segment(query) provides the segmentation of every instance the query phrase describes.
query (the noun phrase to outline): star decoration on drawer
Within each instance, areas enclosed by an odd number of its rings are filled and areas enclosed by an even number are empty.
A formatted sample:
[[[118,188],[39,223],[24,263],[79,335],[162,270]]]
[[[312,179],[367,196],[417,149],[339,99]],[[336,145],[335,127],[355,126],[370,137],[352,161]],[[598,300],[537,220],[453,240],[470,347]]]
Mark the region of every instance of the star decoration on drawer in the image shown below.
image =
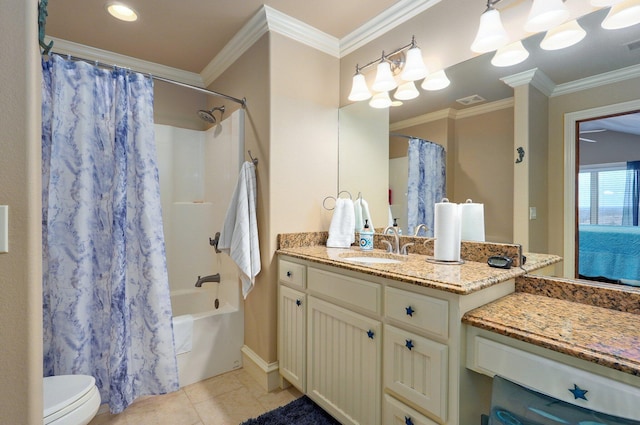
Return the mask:
[[[411,418],[407,416],[405,416],[405,425],[414,425],[413,422]]]
[[[412,314],[416,311],[410,306],[409,306],[405,308],[406,312],[407,315],[411,317],[414,315]]]
[[[574,387],[575,388],[567,390],[569,391],[573,394],[575,399],[582,399],[588,401],[586,397],[586,393],[589,391],[580,388],[575,384],[574,383]]]
[[[373,339],[375,334],[372,330],[368,330],[367,332],[367,336],[371,339]]]
[[[414,345],[413,341],[409,339],[410,340],[406,340],[405,346],[411,351],[414,346]]]

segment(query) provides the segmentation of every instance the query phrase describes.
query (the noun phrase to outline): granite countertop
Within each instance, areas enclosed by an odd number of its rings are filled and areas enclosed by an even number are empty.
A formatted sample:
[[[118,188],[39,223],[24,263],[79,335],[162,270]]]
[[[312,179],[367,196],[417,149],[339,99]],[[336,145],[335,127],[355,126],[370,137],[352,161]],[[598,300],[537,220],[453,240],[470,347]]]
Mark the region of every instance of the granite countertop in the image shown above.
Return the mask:
[[[535,270],[560,261],[559,257],[550,255],[538,254],[527,254],[527,263],[522,267],[513,267],[509,269],[490,268],[485,262],[480,262],[465,260],[463,264],[439,264],[427,261],[428,256],[417,254],[410,254],[402,256],[387,253],[383,250],[362,251],[358,248],[328,248],[322,245],[283,248],[278,249],[278,253],[319,263],[422,286],[464,295],[474,292],[525,274],[529,271]],[[365,255],[387,256],[402,261],[396,264],[381,263],[363,264],[348,260],[348,257],[362,256]]]
[[[526,276],[516,279],[516,292],[464,314],[462,322],[470,325],[598,364],[640,377],[640,289],[615,285],[561,279]]]

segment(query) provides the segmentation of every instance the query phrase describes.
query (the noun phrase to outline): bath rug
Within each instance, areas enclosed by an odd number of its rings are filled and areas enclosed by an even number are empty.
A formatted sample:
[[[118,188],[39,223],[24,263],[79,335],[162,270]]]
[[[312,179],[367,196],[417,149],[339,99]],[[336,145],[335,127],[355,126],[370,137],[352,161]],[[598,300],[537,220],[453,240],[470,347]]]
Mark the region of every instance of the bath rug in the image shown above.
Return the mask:
[[[306,396],[302,396],[286,405],[265,413],[258,417],[244,422],[240,425],[339,425],[341,424],[337,421]]]

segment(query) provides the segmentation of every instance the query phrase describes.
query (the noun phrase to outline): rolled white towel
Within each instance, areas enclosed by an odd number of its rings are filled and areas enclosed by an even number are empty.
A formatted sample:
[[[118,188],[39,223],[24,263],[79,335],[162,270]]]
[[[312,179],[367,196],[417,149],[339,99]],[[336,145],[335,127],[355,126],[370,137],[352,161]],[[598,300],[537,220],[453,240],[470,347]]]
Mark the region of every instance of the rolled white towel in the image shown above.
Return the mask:
[[[365,199],[361,199],[362,215],[362,220],[363,224],[367,219],[370,228],[375,231],[375,227],[372,220],[367,201]]]
[[[355,235],[354,231],[355,225],[355,217],[353,201],[349,199],[337,198],[336,203],[329,230],[329,236],[327,242],[327,247],[342,248],[348,248],[355,240]]]

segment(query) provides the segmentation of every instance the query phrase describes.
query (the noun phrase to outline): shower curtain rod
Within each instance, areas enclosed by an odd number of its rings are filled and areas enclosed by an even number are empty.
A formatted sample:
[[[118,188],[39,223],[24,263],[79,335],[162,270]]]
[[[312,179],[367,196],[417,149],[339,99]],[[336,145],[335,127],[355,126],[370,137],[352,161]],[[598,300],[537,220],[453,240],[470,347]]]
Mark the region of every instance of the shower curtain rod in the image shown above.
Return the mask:
[[[241,99],[193,85],[162,77],[148,73],[141,72],[140,73],[148,75],[153,79],[184,87],[214,96],[230,100],[240,104],[243,109],[246,108],[246,98]],[[131,70],[135,72],[139,72],[130,68],[118,66],[119,65],[104,63],[96,60],[92,60],[72,55],[53,52],[49,54],[55,54],[73,60],[86,62],[100,67],[107,68],[119,67],[119,68]]]

